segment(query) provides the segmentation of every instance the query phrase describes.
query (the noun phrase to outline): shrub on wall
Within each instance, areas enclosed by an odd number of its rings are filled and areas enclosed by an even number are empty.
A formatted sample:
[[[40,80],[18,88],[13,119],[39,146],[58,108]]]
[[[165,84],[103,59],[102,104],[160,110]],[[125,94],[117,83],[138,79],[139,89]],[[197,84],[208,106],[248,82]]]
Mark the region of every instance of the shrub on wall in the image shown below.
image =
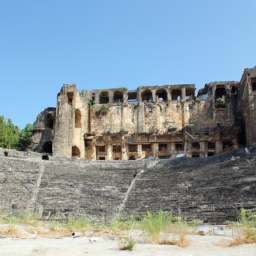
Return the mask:
[[[104,104],[102,105],[101,105],[99,109],[95,112],[95,114],[98,118],[100,115],[106,115],[109,110],[109,105],[108,104]]]
[[[226,102],[224,98],[218,98],[216,101],[216,108],[225,108],[226,106]]]

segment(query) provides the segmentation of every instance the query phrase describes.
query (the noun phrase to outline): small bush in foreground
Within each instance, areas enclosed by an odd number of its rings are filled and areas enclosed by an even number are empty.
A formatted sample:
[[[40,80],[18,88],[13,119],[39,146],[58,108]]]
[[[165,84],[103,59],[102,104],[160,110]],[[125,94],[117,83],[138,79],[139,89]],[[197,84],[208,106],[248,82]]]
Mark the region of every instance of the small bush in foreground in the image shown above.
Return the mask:
[[[170,213],[165,213],[161,210],[156,213],[150,213],[149,211],[142,221],[142,227],[146,234],[149,242],[163,244],[176,244],[180,246],[186,246],[185,237],[187,233],[188,223],[184,218],[180,217],[176,218]]]
[[[131,251],[133,250],[135,245],[135,240],[131,237],[133,236],[127,236],[129,237],[119,238],[117,241],[118,245],[120,250],[127,250]]]
[[[233,240],[227,244],[225,245],[229,246],[233,246],[240,245],[246,243],[255,243],[256,241],[256,216],[254,216],[252,212],[248,210],[246,210],[242,208],[240,212],[240,214],[238,218],[238,223],[233,223],[232,227],[233,233]]]

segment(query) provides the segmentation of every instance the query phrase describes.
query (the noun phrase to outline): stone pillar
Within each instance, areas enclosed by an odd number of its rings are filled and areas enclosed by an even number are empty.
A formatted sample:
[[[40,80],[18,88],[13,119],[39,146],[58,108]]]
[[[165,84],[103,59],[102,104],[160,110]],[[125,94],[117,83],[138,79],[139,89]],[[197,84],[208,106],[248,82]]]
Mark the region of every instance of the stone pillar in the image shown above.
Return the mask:
[[[156,90],[151,90],[152,94],[153,102],[157,103],[155,102],[157,102],[156,95]]]
[[[152,143],[153,157],[158,157],[158,146],[159,148],[158,144],[159,143]]]
[[[184,148],[184,152],[187,158],[188,157],[192,157],[191,148],[191,144],[189,140],[186,140],[185,143]]]
[[[113,104],[114,100],[114,92],[112,91],[108,91],[109,97],[109,103],[112,104]]]
[[[107,159],[105,160],[112,160],[112,147],[113,146],[109,145],[107,147]]]
[[[205,157],[205,141],[200,141],[200,157]]]
[[[138,155],[137,153],[138,156],[138,159],[141,159],[142,157],[142,145],[138,145],[137,148]]]
[[[167,95],[168,101],[171,101],[172,100],[171,89],[167,89]]]
[[[176,154],[175,153],[176,149],[175,151],[175,143],[172,142],[170,146],[171,148],[171,157],[174,158],[175,158]]]
[[[208,157],[208,142],[205,142],[205,157]]]
[[[222,141],[216,141],[215,145],[216,151],[215,149],[216,154],[219,154],[223,152],[223,145]]]
[[[96,147],[94,144],[92,147],[92,151],[91,160],[96,160]]]
[[[99,93],[96,93],[94,97],[95,97],[94,100],[95,104],[99,104]]]
[[[186,98],[186,88],[184,87],[182,87],[181,92],[182,92],[181,95],[181,100],[185,100]]]

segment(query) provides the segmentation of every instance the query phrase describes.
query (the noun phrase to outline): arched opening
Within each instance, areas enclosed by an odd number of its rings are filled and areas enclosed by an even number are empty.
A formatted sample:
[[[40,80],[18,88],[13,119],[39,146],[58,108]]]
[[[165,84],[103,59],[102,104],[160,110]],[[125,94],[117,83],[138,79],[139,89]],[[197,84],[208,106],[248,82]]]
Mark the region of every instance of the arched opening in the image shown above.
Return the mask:
[[[232,85],[231,94],[236,94],[236,88],[237,87],[233,86]]]
[[[252,87],[252,91],[255,92],[256,90],[256,77],[252,77],[251,79]]]
[[[52,151],[52,142],[50,141],[46,141],[44,144],[42,149],[44,153],[50,153],[51,155]]]
[[[81,113],[79,109],[76,109],[75,112],[75,128],[81,128]]]
[[[194,99],[194,90],[191,88],[186,88],[186,100],[193,99]]]
[[[53,129],[54,119],[53,115],[52,114],[48,114],[47,116],[46,123],[45,127],[51,129]]]
[[[222,108],[226,107],[226,99],[225,101],[226,95],[226,91],[224,86],[222,85],[217,85],[215,93],[215,107],[218,108]]]
[[[128,97],[127,102],[137,102],[137,92],[128,92]]]
[[[152,92],[149,90],[145,90],[147,91],[142,92],[141,97],[142,95],[142,101],[152,102],[153,101]]]
[[[105,92],[101,92],[99,98],[99,104],[105,104],[109,103],[109,96],[108,92],[104,91]]]
[[[80,158],[80,151],[78,147],[77,146],[73,146],[72,149],[72,158]]]
[[[171,96],[172,94],[172,100],[180,100],[181,98],[181,90],[179,89],[172,89]]]
[[[157,101],[160,102],[166,102],[167,100],[167,92],[164,90],[157,90],[156,93]]]
[[[115,91],[114,96],[114,102],[123,102],[123,93],[119,91]]]
[[[69,92],[68,94],[67,92],[68,104],[72,106],[73,102],[74,95],[73,92]]]

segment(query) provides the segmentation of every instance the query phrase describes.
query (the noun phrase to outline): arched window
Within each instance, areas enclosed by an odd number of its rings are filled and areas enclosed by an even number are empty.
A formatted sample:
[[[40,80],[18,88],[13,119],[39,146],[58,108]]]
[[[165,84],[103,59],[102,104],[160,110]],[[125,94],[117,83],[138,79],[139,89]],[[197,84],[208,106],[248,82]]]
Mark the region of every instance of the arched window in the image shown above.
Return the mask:
[[[47,116],[46,123],[45,127],[51,129],[53,129],[54,118],[52,114],[48,114]]]
[[[123,93],[119,91],[115,91],[114,96],[114,102],[123,102]]]
[[[166,102],[167,100],[167,92],[164,90],[157,90],[156,93],[156,97],[157,95],[158,102]]]
[[[144,90],[146,91],[142,92],[141,97],[142,95],[142,101],[152,102],[153,101],[152,92],[149,90]]]
[[[109,103],[109,96],[108,92],[104,91],[105,92],[101,92],[99,98],[99,104],[105,104]]]
[[[72,149],[72,158],[80,158],[80,151],[78,147],[77,146],[73,146]]]
[[[81,113],[79,109],[76,109],[75,112],[75,128],[81,128]]]
[[[42,151],[46,153],[50,153],[51,155],[52,151],[52,142],[50,141],[46,141],[43,146]]]

